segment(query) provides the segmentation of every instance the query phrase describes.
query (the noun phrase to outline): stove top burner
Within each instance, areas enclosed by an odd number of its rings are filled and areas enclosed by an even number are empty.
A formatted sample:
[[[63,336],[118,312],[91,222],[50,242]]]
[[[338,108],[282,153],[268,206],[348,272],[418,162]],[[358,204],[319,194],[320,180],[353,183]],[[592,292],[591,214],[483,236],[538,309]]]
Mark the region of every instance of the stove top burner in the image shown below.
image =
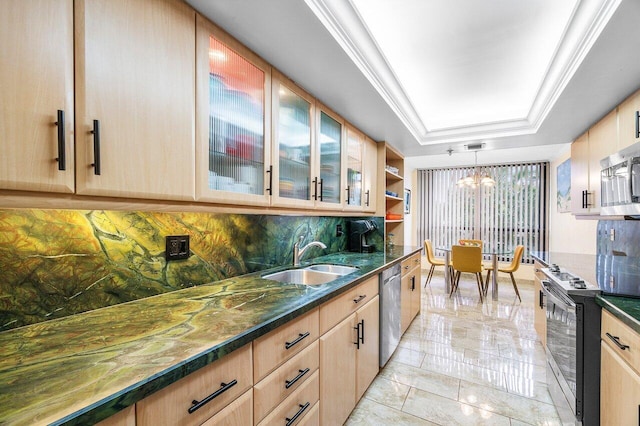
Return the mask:
[[[599,291],[597,286],[587,283],[581,278],[562,269],[556,264],[552,264],[547,268],[542,270],[549,278],[561,287],[566,294],[571,294],[598,293]]]

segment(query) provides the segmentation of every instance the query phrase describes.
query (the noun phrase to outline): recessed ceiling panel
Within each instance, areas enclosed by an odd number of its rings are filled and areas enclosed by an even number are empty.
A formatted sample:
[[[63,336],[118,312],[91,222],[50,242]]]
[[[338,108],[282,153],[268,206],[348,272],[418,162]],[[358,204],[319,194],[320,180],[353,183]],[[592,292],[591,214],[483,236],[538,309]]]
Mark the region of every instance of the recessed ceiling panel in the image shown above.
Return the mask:
[[[474,0],[402,0],[390,1],[350,0],[429,132],[441,130],[526,119],[576,7],[577,0],[529,0],[525,1],[503,0],[480,1]]]

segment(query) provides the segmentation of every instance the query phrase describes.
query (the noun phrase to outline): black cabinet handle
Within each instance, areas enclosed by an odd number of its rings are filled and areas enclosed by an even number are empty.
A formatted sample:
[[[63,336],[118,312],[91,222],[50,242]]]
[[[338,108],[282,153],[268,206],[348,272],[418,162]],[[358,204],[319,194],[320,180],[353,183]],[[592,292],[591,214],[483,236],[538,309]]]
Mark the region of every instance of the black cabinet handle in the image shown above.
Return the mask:
[[[101,175],[100,145],[100,129],[99,120],[93,120],[93,129],[91,132],[94,138],[94,163],[90,164],[94,167],[94,175]]]
[[[319,197],[321,202],[323,201],[323,178],[321,178],[319,183],[320,189],[320,193]]]
[[[286,426],[291,426],[306,409],[310,406],[310,402],[307,402],[305,405],[299,404],[300,409],[298,411],[293,417],[284,419],[287,421]]]
[[[539,306],[542,310],[545,306],[544,301],[544,293],[541,289],[539,292]]]
[[[309,367],[304,369],[305,370],[299,370],[299,374],[291,380],[285,380],[285,388],[288,389],[292,386],[300,379],[310,371]]]
[[[270,165],[268,170],[265,172],[269,174],[269,182],[268,187],[266,190],[269,194],[270,195],[274,195],[272,194],[273,182],[273,167],[274,166]]]
[[[220,388],[210,395],[200,401],[194,400],[192,402],[193,406],[188,409],[188,413],[191,414],[205,405],[229,389],[237,384],[237,380],[235,379],[228,383],[221,383]]]
[[[66,155],[65,148],[66,150],[65,137],[65,115],[63,110],[57,110],[57,120],[55,123],[57,127],[58,158],[57,156],[56,160],[58,163],[58,170],[62,171],[66,170]]]
[[[590,203],[589,198],[590,192],[586,190],[583,190],[582,193],[582,208],[584,208],[584,209],[592,207],[592,204]]]
[[[368,296],[364,295],[360,295],[358,298],[353,300],[354,303],[357,304]]]
[[[415,289],[415,277],[416,279],[415,275],[411,277],[412,282],[411,287],[411,291],[414,291]]]
[[[366,193],[366,206],[368,207],[370,203],[370,190],[367,190]]]
[[[360,331],[361,323],[357,323],[355,327],[353,327],[356,332],[356,342],[354,342],[354,343],[359,351],[360,348],[360,342],[361,344],[360,335]]]
[[[350,205],[350,186],[347,186],[346,190],[347,194],[347,205]]]
[[[317,200],[318,198],[318,179],[317,177],[313,179],[314,187],[314,197],[313,195],[314,200]]]
[[[361,322],[361,344],[363,344],[366,342],[364,341],[365,335],[365,326],[364,319],[362,319]]]
[[[635,139],[640,138],[640,111],[636,111],[635,118]]]
[[[606,335],[609,339],[613,341],[621,350],[625,350],[630,348],[629,346],[621,343],[618,336],[614,336],[607,332]]]
[[[294,341],[290,342],[286,342],[285,347],[287,350],[294,346],[305,338],[309,336],[310,334],[310,332],[305,332],[307,333],[300,333],[296,339]]]

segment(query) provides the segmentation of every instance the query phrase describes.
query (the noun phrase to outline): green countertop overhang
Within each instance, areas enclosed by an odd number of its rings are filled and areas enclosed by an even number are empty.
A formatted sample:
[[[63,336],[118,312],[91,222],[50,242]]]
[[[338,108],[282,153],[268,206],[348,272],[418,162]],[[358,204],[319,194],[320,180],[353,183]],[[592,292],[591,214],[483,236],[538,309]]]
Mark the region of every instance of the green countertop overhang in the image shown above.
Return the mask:
[[[0,424],[85,424],[102,420],[259,337],[345,291],[386,268],[419,251],[420,247],[396,247],[390,252],[365,254],[344,252],[323,256],[303,264],[326,263],[356,266],[358,271],[326,284],[315,286],[285,284],[260,278],[267,273],[289,268],[284,267],[241,276],[16,329],[0,333]]]

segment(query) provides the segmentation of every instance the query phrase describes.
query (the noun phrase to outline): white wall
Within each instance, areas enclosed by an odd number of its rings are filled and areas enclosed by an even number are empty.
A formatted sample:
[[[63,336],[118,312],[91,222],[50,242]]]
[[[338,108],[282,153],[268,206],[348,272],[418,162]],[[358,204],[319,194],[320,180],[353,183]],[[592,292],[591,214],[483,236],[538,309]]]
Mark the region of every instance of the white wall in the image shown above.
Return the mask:
[[[575,253],[596,255],[597,227],[598,221],[593,219],[577,219],[570,212],[564,213],[559,213],[557,209],[557,167],[563,162],[570,157],[570,150],[567,150],[550,162],[550,191],[549,214],[549,252],[556,252]]]

